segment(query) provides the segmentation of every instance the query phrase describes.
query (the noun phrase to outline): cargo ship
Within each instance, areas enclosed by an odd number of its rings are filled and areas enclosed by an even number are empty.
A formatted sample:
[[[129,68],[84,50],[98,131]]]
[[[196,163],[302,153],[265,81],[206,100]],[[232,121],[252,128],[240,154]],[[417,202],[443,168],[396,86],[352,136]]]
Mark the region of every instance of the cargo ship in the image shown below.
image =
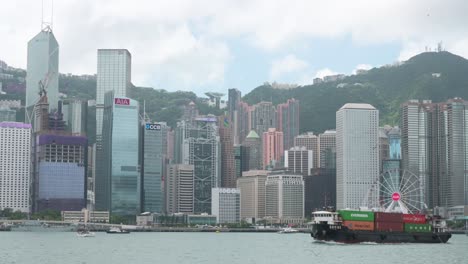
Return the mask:
[[[313,218],[311,228],[311,236],[317,241],[345,243],[360,243],[364,242],[385,243],[446,243],[451,237],[451,233],[447,232],[445,221],[439,217],[434,216],[430,217],[422,214],[409,214],[385,212],[359,211],[341,210],[337,212],[319,211],[312,213]]]

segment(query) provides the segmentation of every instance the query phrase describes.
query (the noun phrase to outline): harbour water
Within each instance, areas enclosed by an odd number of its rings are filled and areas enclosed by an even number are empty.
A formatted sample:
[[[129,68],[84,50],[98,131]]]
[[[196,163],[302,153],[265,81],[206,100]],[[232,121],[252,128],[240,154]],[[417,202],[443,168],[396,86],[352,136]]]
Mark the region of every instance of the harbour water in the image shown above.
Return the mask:
[[[453,235],[448,244],[367,244],[349,245],[321,243],[314,242],[309,234],[243,233],[133,233],[126,235],[111,235],[104,233],[98,233],[92,238],[80,238],[73,232],[0,232],[0,264],[7,264],[39,264],[70,263],[85,264],[162,263],[166,264],[177,263],[190,263],[219,264],[240,263],[244,264],[257,263],[273,264],[304,263],[318,263],[322,264],[333,263],[351,264],[364,263],[410,263],[414,264],[433,263],[454,264],[459,263],[468,264],[468,235]]]

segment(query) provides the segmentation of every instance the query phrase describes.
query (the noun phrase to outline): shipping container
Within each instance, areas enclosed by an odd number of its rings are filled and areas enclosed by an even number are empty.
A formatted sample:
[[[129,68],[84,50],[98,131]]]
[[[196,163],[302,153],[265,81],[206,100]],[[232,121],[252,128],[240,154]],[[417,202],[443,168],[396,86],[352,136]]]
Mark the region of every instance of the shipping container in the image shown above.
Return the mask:
[[[404,224],[401,222],[377,222],[376,220],[375,225],[375,230],[378,231],[400,232],[403,232],[404,228]]]
[[[403,214],[403,222],[406,223],[423,224],[427,223],[426,222],[426,216],[422,214]]]
[[[352,230],[358,230],[373,231],[374,229],[374,222],[370,221],[343,221],[343,226],[345,226]]]
[[[375,215],[375,221],[378,222],[390,222],[403,223],[403,214],[401,213],[392,213],[380,212],[376,212]]]
[[[373,212],[365,211],[356,211],[344,210],[340,210],[339,213],[344,221],[374,221],[374,214]]]
[[[432,226],[429,224],[418,224],[406,223],[405,225],[404,223],[404,228],[405,232],[432,232]]]

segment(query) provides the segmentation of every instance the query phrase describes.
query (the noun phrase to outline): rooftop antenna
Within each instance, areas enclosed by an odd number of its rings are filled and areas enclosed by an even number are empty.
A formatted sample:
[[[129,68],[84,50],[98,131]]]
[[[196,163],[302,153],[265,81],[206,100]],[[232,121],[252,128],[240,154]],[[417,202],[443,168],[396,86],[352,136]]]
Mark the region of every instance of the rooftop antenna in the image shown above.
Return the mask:
[[[50,21],[45,21],[44,18],[44,0],[42,0],[41,3],[41,30],[51,32],[53,27],[53,8],[54,2],[55,1],[51,0],[51,8]]]

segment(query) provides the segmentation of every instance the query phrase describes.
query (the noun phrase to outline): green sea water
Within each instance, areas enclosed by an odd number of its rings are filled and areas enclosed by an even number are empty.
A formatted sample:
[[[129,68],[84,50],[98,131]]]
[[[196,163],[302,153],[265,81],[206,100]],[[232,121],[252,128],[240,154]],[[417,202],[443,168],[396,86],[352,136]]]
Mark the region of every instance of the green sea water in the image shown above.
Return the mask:
[[[84,264],[107,263],[112,264],[135,263],[159,263],[163,264],[182,263],[226,264],[231,263],[245,264],[250,263],[280,264],[295,263],[335,263],[344,264],[367,263],[416,264],[435,263],[452,264],[459,263],[468,264],[468,235],[454,235],[447,244],[367,244],[347,245],[328,243],[316,243],[308,234],[244,233],[132,233],[128,235],[111,235],[104,233],[97,233],[95,237],[89,238],[77,237],[75,233],[69,232],[46,233],[0,232],[0,264],[28,264],[32,263],[37,264],[71,263]]]

